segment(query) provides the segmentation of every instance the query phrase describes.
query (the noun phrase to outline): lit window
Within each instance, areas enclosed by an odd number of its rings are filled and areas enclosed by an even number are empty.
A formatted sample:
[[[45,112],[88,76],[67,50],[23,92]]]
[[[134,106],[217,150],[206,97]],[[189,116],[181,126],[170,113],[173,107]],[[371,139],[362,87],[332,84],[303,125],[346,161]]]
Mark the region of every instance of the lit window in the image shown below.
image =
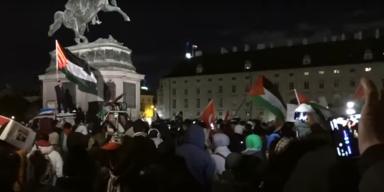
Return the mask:
[[[336,74],[339,74],[341,72],[338,70],[334,70],[335,75]]]
[[[305,55],[303,59],[303,65],[309,65],[311,63],[311,59],[309,55]]]
[[[373,58],[373,54],[371,50],[367,49],[364,54],[364,59],[367,60],[372,60]]]
[[[251,65],[252,65],[251,61],[247,60],[246,62],[245,60],[245,64],[244,67],[246,70],[251,69]]]
[[[309,72],[304,72],[304,75],[307,75],[305,76],[309,75]]]
[[[324,74],[324,71],[319,71],[319,74]]]
[[[366,73],[367,72],[371,71],[371,70],[370,66],[369,68],[365,68]]]

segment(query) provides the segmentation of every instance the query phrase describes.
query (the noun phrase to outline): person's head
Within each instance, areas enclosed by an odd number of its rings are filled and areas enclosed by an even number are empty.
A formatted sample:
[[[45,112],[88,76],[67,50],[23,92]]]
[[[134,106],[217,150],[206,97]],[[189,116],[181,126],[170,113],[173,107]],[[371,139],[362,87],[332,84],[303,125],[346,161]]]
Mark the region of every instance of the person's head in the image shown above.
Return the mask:
[[[186,121],[185,119],[182,126],[183,130],[184,130],[188,129],[193,123],[190,119],[186,119]]]
[[[64,122],[63,129],[72,129],[72,125],[70,123],[66,122],[65,124]]]
[[[188,129],[187,129],[184,140],[186,144],[187,143],[193,144],[203,149],[205,148],[206,137],[205,133],[204,128],[196,124],[194,124]]]
[[[239,124],[235,126],[234,131],[235,133],[240,134],[242,135],[244,130],[244,126],[243,126]]]
[[[240,162],[242,158],[242,155],[238,153],[231,153],[226,157],[225,164],[225,168],[228,170],[232,170],[236,169],[239,165]]]
[[[228,146],[230,144],[230,140],[228,136],[223,133],[217,133],[212,136],[212,145],[214,148],[219,147]]]
[[[158,130],[156,129],[152,129],[154,128],[150,129],[148,134],[149,138],[160,138],[160,134]]]
[[[248,149],[252,149],[261,150],[262,146],[262,141],[260,137],[258,135],[254,134],[251,134],[246,137],[245,145],[246,143],[246,148]]]
[[[148,129],[149,128],[147,123],[146,123],[140,119],[136,120],[133,124],[133,129],[134,133],[142,132],[146,133],[146,129],[147,131]]]

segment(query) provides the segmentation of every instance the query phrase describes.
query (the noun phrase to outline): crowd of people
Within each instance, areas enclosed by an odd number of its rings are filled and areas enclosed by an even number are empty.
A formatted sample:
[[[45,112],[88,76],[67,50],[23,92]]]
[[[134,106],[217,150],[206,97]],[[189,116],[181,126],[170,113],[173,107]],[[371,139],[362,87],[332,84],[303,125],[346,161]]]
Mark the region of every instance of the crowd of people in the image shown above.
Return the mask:
[[[36,130],[37,138],[32,150],[15,149],[4,141],[0,141],[0,191],[7,192],[67,191],[71,192],[84,191],[107,192],[164,191],[216,192],[259,191],[263,192],[366,191],[384,191],[382,179],[384,179],[384,126],[382,122],[384,105],[382,97],[384,91],[379,91],[371,81],[363,78],[362,83],[365,94],[365,102],[359,126],[359,148],[361,157],[352,159],[339,157],[332,142],[330,130],[318,124],[308,114],[308,130],[296,135],[296,125],[277,120],[269,125],[256,121],[217,121],[215,129],[208,128],[204,122],[195,122],[188,120],[173,122],[171,127],[160,119],[150,125],[140,119],[133,122],[129,120],[124,127],[124,132],[119,131],[109,134],[105,132],[99,122],[91,123],[87,129],[78,119],[74,125],[66,123],[59,127],[57,122],[48,123],[50,128],[45,123],[39,123],[46,128]]]

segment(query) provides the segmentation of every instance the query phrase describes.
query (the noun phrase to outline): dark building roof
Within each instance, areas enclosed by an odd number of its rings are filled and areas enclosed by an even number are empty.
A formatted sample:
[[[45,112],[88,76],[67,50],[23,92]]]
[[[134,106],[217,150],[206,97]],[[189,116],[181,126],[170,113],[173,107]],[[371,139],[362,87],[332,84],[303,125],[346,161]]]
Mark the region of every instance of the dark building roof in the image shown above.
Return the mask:
[[[290,47],[267,48],[259,50],[244,52],[235,52],[223,54],[206,55],[183,61],[166,77],[176,77],[202,75],[232,73],[250,71],[258,71],[284,69],[308,67],[330,66],[335,65],[353,64],[380,61],[384,61],[384,39],[364,39],[362,40],[350,40],[322,43],[294,45]],[[368,61],[364,60],[365,51],[369,49],[373,55],[373,59]],[[303,59],[306,54],[312,59],[310,65],[303,65]],[[252,63],[251,68],[247,70],[244,68],[246,60],[248,60]],[[202,73],[196,73],[196,69],[199,64],[201,65],[203,69]]]

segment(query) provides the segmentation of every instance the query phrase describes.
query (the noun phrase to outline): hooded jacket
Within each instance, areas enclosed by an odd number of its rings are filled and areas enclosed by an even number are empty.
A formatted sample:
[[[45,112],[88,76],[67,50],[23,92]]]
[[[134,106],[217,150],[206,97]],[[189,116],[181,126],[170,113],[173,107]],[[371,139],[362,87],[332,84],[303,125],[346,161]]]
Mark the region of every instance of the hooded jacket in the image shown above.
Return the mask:
[[[160,143],[161,144],[163,141],[161,137],[161,136],[160,132],[156,129],[151,129],[148,131],[148,135],[151,131],[156,131],[157,133],[157,137],[153,138],[151,138],[151,141],[152,139],[155,144],[157,149]]]
[[[195,179],[203,188],[201,191],[210,191],[211,189],[216,167],[213,160],[209,154],[205,149],[205,133],[202,127],[198,125],[194,124],[187,130],[184,140],[184,143],[176,149],[176,155],[181,157],[185,159],[187,169],[188,169]]]
[[[228,146],[230,142],[229,137],[223,133],[217,133],[213,135],[212,139],[213,145],[215,148],[214,153],[211,155],[215,162],[216,166],[217,173],[220,174],[225,170],[225,166],[226,158],[231,152],[228,148]]]

